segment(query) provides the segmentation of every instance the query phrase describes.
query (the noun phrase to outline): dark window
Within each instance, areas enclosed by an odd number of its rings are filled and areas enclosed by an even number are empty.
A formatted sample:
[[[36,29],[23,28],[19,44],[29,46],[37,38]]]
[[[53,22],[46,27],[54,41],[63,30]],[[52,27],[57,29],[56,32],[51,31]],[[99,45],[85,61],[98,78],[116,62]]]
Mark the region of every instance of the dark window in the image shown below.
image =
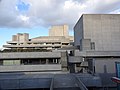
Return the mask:
[[[95,43],[93,42],[91,42],[91,50],[95,50]]]

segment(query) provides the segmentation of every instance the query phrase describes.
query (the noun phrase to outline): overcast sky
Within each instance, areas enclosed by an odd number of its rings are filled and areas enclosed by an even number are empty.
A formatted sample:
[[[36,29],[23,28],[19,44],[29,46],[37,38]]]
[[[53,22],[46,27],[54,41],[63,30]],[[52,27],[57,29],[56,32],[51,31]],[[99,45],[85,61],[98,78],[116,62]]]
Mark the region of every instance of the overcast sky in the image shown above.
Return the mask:
[[[79,18],[82,14],[89,14],[87,13],[94,14],[98,13],[100,14],[104,13],[105,14],[119,14],[120,12],[120,0],[0,0],[0,47],[3,43],[4,45],[6,41],[10,41],[11,39],[12,34],[15,34],[21,32],[29,33],[31,37],[40,35],[39,36],[47,35],[48,29],[53,25],[58,25],[67,24],[69,25],[71,32],[75,24]]]

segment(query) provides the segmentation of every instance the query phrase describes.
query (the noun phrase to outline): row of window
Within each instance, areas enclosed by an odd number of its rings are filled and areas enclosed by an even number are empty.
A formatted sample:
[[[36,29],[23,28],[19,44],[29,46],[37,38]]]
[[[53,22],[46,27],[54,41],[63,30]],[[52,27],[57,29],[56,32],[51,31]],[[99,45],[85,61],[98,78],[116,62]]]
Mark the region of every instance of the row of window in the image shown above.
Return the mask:
[[[19,60],[0,60],[0,65],[32,65],[45,64],[60,64],[60,59],[56,58],[57,59],[35,59],[25,60],[27,59]]]
[[[69,43],[63,43],[57,42],[59,43],[26,43],[29,45],[33,44],[34,45],[58,45],[56,44],[60,45],[59,44],[65,45],[69,45]],[[24,45],[24,43],[19,43],[18,45]],[[12,45],[16,45],[18,44],[10,44]]]

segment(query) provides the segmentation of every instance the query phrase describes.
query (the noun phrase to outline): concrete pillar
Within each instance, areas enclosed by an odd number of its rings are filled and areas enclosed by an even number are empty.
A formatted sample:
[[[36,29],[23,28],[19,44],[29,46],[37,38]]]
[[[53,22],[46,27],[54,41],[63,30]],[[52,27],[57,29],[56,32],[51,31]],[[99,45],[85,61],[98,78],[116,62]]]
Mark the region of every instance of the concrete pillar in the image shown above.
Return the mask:
[[[49,64],[49,59],[46,59],[46,64]]]
[[[61,61],[62,69],[63,71],[67,71],[67,66],[68,68],[67,61],[67,52],[61,52]]]
[[[75,73],[75,64],[69,63],[70,74],[71,73]]]

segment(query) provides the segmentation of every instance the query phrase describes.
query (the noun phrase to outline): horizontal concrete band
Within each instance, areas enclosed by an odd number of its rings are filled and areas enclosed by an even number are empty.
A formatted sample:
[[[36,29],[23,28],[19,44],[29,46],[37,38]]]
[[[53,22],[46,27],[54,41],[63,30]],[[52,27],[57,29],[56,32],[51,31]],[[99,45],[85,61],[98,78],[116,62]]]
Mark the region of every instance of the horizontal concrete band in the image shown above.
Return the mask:
[[[34,47],[32,48],[37,47],[57,47],[62,45],[60,44],[51,45],[53,44],[47,44],[49,45],[4,45],[4,47],[11,48],[12,47],[17,48],[21,47],[26,48]]]
[[[71,63],[79,63],[83,62],[83,57],[77,56],[69,56],[69,58],[68,62]]]
[[[47,65],[17,65],[7,66],[9,65],[5,66],[0,66],[0,72],[15,72],[18,71],[16,72],[25,71],[60,71],[61,69],[61,65],[60,64],[54,65],[56,64],[50,64],[52,65],[45,64]]]
[[[61,57],[61,53],[59,52],[15,52],[9,53],[11,52],[7,53],[0,53],[0,59],[20,59],[25,58],[23,59],[27,58],[25,59],[32,58],[60,58]]]
[[[111,56],[116,57],[120,57],[120,51],[80,51],[82,52],[78,51],[75,51],[75,56],[88,57],[113,57]]]

